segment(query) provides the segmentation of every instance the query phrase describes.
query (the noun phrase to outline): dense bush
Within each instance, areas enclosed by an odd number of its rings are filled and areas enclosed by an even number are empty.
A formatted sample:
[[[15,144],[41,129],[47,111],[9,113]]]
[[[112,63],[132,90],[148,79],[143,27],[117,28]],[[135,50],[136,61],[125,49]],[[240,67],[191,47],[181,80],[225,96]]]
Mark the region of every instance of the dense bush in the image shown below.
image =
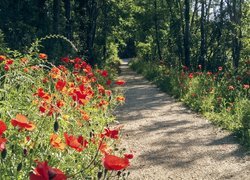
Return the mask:
[[[248,61],[245,64],[242,69],[239,69],[237,73],[224,70],[224,67],[218,67],[217,72],[206,72],[201,70],[201,66],[197,67],[196,71],[190,71],[187,67],[183,67],[183,69],[174,68],[170,69],[163,65],[160,65],[156,63],[136,60],[131,63],[131,68],[144,75],[148,79],[155,82],[161,89],[178,98],[194,110],[200,112],[210,119],[214,122],[231,131],[239,133],[243,142],[249,145],[250,135],[250,115],[249,108],[250,110],[249,87],[249,67],[250,65]]]

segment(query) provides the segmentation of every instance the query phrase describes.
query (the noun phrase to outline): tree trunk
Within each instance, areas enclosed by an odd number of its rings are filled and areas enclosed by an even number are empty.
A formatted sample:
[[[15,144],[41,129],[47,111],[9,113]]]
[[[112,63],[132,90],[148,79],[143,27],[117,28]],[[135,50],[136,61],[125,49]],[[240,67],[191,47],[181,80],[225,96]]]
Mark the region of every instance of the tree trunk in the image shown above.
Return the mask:
[[[240,55],[242,43],[241,40],[242,33],[241,28],[241,18],[242,10],[241,8],[243,0],[240,0],[240,2],[235,1],[237,0],[232,0],[232,5],[229,3],[228,3],[230,11],[230,17],[232,24],[232,51],[233,67],[234,67],[236,71],[239,65]]]
[[[190,2],[189,0],[185,0],[185,14],[184,12],[185,20],[185,25],[184,42],[184,48],[185,62],[185,66],[190,67],[190,24],[189,26],[190,20]]]
[[[53,32],[54,34],[58,34],[59,32],[59,21],[60,5],[60,0],[53,0]]]
[[[65,31],[66,31],[65,33],[67,38],[71,40],[72,40],[72,27],[71,12],[71,1],[69,0],[64,0],[65,16],[66,20],[66,24]]]
[[[155,34],[157,49],[159,60],[162,60],[162,57],[160,45],[159,32],[158,17],[157,8],[158,10],[157,4],[157,0],[154,0],[154,20],[155,30]]]
[[[200,26],[201,37],[200,48],[200,53],[199,64],[202,65],[202,68],[205,68],[205,61],[206,49],[205,44],[206,46],[205,27],[204,29],[205,19],[205,0],[202,0],[201,3],[201,11]]]

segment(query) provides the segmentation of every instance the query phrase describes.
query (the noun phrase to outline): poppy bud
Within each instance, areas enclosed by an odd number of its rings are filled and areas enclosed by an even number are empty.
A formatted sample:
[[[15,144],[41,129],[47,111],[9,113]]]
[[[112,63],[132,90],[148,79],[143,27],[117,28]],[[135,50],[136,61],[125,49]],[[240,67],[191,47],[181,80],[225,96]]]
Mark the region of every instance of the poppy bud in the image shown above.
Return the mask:
[[[57,132],[59,128],[59,124],[57,120],[54,122],[54,131]]]
[[[97,175],[98,179],[101,179],[102,175],[102,171],[99,171]]]
[[[23,155],[26,156],[27,156],[27,152],[28,153],[27,149],[24,149],[23,151]]]
[[[118,177],[120,177],[121,173],[121,171],[118,171],[117,174]]]
[[[17,172],[19,172],[22,168],[22,162],[20,162],[17,167]]]
[[[30,149],[29,153],[30,152],[31,155],[33,153],[33,149]]]
[[[3,149],[1,153],[2,160],[3,159],[5,159],[7,155],[7,150],[5,149]]]
[[[90,134],[90,138],[92,138],[93,134],[90,130],[89,136]]]
[[[51,155],[48,155],[48,160],[52,159],[51,158]]]

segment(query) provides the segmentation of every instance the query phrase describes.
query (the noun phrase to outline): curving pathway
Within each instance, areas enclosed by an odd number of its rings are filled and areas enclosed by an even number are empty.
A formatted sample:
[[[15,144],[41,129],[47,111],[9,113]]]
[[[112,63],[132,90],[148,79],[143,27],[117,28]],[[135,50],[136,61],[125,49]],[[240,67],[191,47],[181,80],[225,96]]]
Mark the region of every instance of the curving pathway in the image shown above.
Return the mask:
[[[127,81],[125,88],[126,94],[126,103],[116,111],[117,118],[121,124],[125,125],[123,129],[123,140],[122,145],[127,148],[135,151],[135,158],[132,160],[130,170],[130,179],[166,180],[170,179],[177,180],[181,179],[186,180],[193,179],[202,180],[225,179],[229,179],[250,180],[250,158],[240,145],[238,145],[234,136],[214,126],[208,121],[196,114],[192,112],[181,103],[176,101],[168,95],[162,92],[156,87],[142,77],[129,69],[125,61],[121,66],[121,78]]]

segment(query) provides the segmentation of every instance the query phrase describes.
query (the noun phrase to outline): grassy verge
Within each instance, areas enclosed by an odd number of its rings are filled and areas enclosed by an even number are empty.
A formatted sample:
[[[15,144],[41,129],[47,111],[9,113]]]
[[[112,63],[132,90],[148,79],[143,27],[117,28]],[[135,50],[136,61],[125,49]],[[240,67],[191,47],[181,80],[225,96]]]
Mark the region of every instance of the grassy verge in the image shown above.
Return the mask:
[[[181,69],[175,68],[170,69],[163,65],[152,62],[148,62],[136,60],[129,64],[131,68],[144,76],[149,80],[153,82],[162,90],[179,99],[192,109],[202,114],[216,124],[237,134],[240,138],[240,142],[249,147],[250,145],[250,109],[249,86],[249,77],[247,69],[243,69],[236,75],[231,72],[223,70],[223,67],[218,67],[217,72],[205,72],[198,69],[195,71],[190,71],[186,68]]]

